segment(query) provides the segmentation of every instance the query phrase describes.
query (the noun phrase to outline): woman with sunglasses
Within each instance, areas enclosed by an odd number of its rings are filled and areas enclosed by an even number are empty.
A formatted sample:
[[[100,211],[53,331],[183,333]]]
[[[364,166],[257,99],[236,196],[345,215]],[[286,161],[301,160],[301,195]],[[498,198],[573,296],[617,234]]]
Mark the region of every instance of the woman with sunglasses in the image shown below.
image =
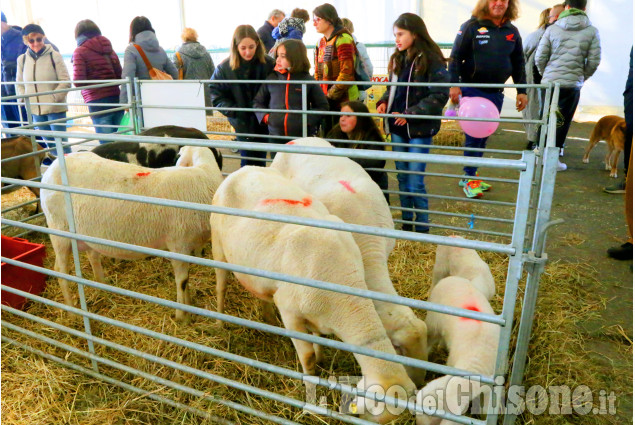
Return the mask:
[[[28,47],[27,52],[18,57],[16,82],[24,82],[28,84],[16,84],[16,91],[18,95],[31,95],[29,99],[31,103],[30,107],[34,122],[41,124],[36,127],[40,130],[51,131],[66,131],[66,113],[68,109],[66,105],[67,92],[39,95],[40,93],[66,89],[71,87],[69,74],[61,54],[55,50],[51,44],[45,44],[45,35],[43,30],[38,24],[28,24],[22,30],[23,41]],[[44,137],[45,140],[51,141],[56,140],[52,137]],[[63,120],[56,123],[45,123],[54,120]],[[64,148],[64,153],[70,153],[70,148]],[[37,81],[42,81],[47,83],[30,84]],[[62,142],[66,142],[67,138],[60,138]],[[48,143],[49,147],[56,146],[52,143]]]

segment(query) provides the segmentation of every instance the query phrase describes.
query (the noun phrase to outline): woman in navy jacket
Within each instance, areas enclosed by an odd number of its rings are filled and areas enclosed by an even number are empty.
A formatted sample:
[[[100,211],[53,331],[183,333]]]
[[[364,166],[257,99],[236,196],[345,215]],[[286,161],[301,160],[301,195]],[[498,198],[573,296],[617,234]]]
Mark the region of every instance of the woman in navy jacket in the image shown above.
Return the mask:
[[[211,80],[263,80],[270,74],[274,67],[274,59],[266,55],[264,46],[254,28],[249,25],[241,25],[236,28],[231,43],[230,56],[219,64],[214,73]],[[213,107],[252,108],[254,99],[260,87],[260,84],[246,84],[212,83],[209,88]],[[269,142],[266,136],[268,133],[267,126],[259,123],[254,112],[225,111],[221,110],[237,133],[263,134],[263,137],[248,136],[237,136],[237,140],[249,142]],[[241,166],[250,165],[265,166],[265,162],[260,159],[245,159],[245,157],[266,159],[266,151],[257,151],[241,150]]]
[[[419,16],[411,13],[404,13],[394,22],[394,30],[397,48],[391,57],[388,68],[391,82],[423,83],[427,82],[441,83],[450,81],[443,55],[439,47],[430,37],[423,21]],[[440,115],[449,98],[449,88],[424,86],[391,86],[377,104],[377,113],[428,115]],[[387,131],[391,133],[392,150],[397,152],[428,153],[432,138],[440,129],[440,120],[395,118],[386,119]],[[414,212],[406,209],[428,210],[428,197],[411,195],[426,195],[423,174],[397,173],[402,210],[403,230],[414,231],[425,233],[429,232],[427,212]],[[418,162],[407,162],[397,161],[396,166],[399,171],[425,172],[426,164]]]

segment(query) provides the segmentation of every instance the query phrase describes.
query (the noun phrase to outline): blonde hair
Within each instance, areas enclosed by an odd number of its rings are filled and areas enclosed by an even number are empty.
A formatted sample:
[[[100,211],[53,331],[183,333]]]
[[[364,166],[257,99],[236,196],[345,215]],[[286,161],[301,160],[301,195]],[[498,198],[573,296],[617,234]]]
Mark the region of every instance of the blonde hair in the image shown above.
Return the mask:
[[[256,51],[254,57],[257,60],[261,63],[265,63],[265,49],[263,44],[254,28],[250,25],[239,25],[233,34],[230,51],[230,66],[232,70],[239,69],[241,56],[238,50],[238,44],[245,38],[249,38],[255,41],[257,45]]]
[[[342,24],[345,29],[352,34],[354,31],[354,26],[351,20],[347,18],[342,18]]]
[[[549,24],[551,8],[548,8],[543,10],[540,14],[539,19],[539,24],[538,28],[544,28]]]
[[[183,42],[197,42],[198,36],[197,32],[194,29],[190,28],[185,28],[181,34],[181,38]]]
[[[490,13],[488,5],[489,0],[478,0],[476,5],[472,12],[472,16],[476,17],[478,19],[484,19],[488,17]],[[503,20],[513,21],[517,19],[519,15],[519,9],[518,0],[509,0],[508,7],[503,17]]]

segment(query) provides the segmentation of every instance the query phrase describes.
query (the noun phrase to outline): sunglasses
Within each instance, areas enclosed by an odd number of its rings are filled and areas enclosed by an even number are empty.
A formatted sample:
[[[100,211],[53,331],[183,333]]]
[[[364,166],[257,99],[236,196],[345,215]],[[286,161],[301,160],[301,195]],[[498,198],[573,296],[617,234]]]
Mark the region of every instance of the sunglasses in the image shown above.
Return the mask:
[[[42,42],[43,38],[44,37],[38,37],[34,39],[28,39],[28,43],[31,44],[35,43],[36,42]]]

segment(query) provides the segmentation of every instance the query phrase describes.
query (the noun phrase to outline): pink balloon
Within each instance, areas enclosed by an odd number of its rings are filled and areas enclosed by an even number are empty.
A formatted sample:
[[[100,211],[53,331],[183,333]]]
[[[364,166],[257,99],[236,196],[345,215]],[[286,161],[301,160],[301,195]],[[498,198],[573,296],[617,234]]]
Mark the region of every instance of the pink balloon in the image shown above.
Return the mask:
[[[495,104],[486,98],[480,97],[462,97],[458,113],[458,117],[477,118],[489,118],[496,119],[500,118],[500,114]],[[476,138],[484,138],[489,136],[495,132],[499,124],[498,122],[484,121],[459,121],[459,124],[465,133]]]

